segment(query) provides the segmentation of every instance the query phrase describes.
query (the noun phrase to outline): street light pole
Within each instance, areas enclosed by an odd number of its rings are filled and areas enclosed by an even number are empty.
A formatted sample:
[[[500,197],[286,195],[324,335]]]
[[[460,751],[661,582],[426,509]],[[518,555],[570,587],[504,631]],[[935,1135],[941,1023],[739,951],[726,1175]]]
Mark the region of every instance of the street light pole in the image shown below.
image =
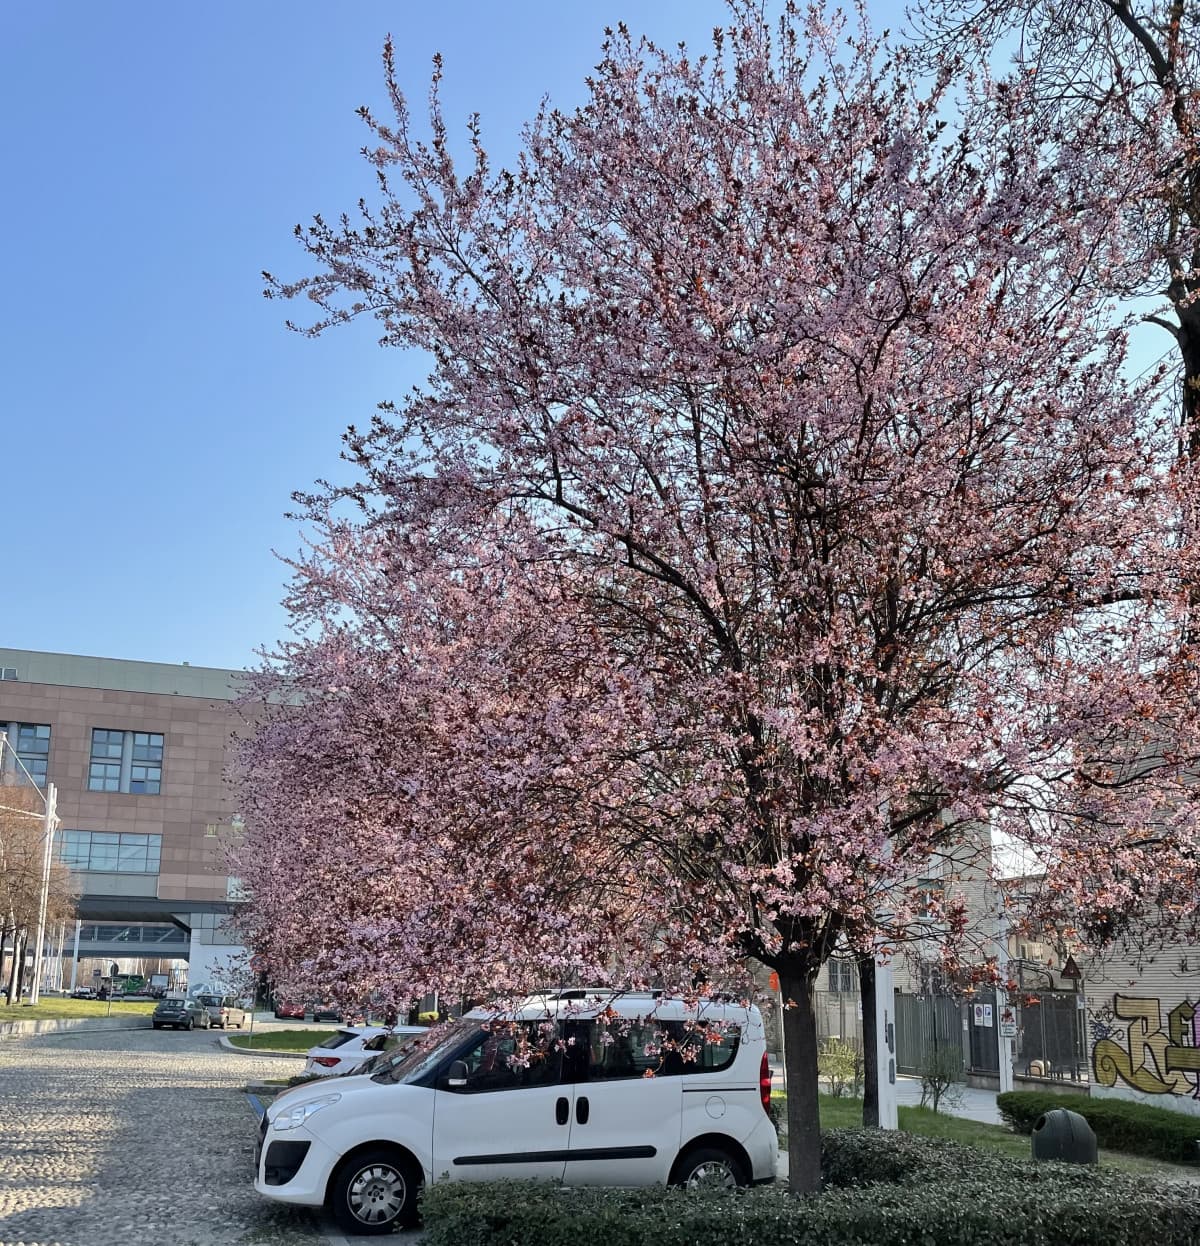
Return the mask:
[[[35,940],[33,977],[29,1000],[31,1007],[39,1003],[43,962],[43,949],[48,903],[48,898],[53,856],[53,838],[57,823],[56,812],[56,786],[48,783],[45,799],[42,870]]]

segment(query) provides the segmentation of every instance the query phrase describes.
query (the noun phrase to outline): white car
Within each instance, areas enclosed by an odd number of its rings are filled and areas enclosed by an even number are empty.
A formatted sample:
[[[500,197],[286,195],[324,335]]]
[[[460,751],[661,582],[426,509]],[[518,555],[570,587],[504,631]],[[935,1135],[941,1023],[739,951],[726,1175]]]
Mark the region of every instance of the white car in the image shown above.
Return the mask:
[[[513,1014],[475,1010],[427,1041],[380,1056],[366,1075],[309,1083],[280,1096],[261,1121],[254,1188],[264,1197],[300,1206],[327,1206],[346,1233],[381,1234],[413,1221],[421,1184],[434,1181],[542,1178],[580,1185],[641,1186],[661,1183],[742,1185],[775,1180],[778,1136],[769,1114],[770,1080],[763,1023],[757,1008],[705,1001],[699,1008],[648,992],[578,998],[550,994],[534,997]]]
[[[387,1052],[411,1042],[415,1036],[428,1033],[427,1027],[405,1026],[385,1027],[364,1025],[339,1027],[329,1038],[308,1051],[304,1074],[316,1076],[327,1076],[354,1071],[380,1052]]]

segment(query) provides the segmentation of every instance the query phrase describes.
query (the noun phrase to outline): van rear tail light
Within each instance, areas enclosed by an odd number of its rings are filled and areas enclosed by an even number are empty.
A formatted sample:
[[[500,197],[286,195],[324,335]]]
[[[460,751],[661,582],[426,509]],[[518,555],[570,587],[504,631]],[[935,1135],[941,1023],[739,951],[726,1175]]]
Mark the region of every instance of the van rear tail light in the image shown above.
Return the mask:
[[[331,1068],[340,1063],[340,1058],[329,1056],[324,1057],[314,1057],[313,1062],[325,1068]]]
[[[764,1052],[761,1059],[759,1081],[760,1097],[764,1111],[769,1115],[772,1084],[771,1072],[769,1066],[767,1053]]]

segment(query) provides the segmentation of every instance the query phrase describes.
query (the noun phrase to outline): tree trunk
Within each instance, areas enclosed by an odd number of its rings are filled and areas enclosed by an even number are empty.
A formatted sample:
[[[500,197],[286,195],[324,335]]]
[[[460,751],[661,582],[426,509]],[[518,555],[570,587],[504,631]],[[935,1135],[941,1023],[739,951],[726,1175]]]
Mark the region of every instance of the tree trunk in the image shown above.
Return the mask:
[[[857,959],[859,978],[862,1019],[863,1054],[863,1102],[862,1123],[865,1128],[879,1128],[879,1101],[876,1014],[876,984],[875,961],[873,956],[861,955]]]
[[[20,975],[23,957],[22,952],[22,945],[19,931],[14,931],[13,948],[8,987],[8,1002],[10,1006],[17,1002],[19,998]]]
[[[792,1194],[806,1194],[819,1190],[821,1179],[821,1150],[818,1091],[817,1036],[812,974],[793,975],[780,970],[781,993],[784,1002],[783,1021],[787,1091],[789,1188]]]
[[[6,925],[0,924],[0,981],[4,980],[7,964],[5,959],[4,948],[10,932],[10,928]],[[8,987],[6,981],[2,989],[6,999],[6,1003],[11,1004],[11,1000],[8,997]],[[15,944],[15,929],[13,933]]]
[[[1193,305],[1180,306],[1177,302],[1175,309],[1179,325],[1176,339],[1182,364],[1181,424],[1183,453],[1194,463],[1200,458],[1200,310]]]

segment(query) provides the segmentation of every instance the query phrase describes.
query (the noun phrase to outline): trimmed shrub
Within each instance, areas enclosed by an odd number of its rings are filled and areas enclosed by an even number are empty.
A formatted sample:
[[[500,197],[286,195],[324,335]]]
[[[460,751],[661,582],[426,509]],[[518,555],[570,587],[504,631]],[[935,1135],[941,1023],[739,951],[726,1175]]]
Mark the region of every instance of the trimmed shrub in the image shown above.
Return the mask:
[[[997,1104],[1002,1116],[1017,1133],[1030,1134],[1039,1117],[1057,1107],[1075,1111],[1086,1119],[1096,1135],[1099,1147],[1182,1163],[1195,1164],[1200,1161],[1200,1117],[1185,1115],[1127,1100],[1041,1092],[1009,1092],[997,1096]]]
[[[727,1246],[912,1246],[916,1243],[956,1246],[1139,1246],[1195,1246],[1195,1199],[1190,1186],[1161,1185],[1107,1169],[1011,1160],[941,1139],[848,1129],[825,1136],[826,1192],[811,1198],[793,1199],[781,1185],[744,1191],[567,1188],[551,1183],[440,1183],[422,1193],[427,1246],[665,1246],[690,1246],[706,1240]]]

